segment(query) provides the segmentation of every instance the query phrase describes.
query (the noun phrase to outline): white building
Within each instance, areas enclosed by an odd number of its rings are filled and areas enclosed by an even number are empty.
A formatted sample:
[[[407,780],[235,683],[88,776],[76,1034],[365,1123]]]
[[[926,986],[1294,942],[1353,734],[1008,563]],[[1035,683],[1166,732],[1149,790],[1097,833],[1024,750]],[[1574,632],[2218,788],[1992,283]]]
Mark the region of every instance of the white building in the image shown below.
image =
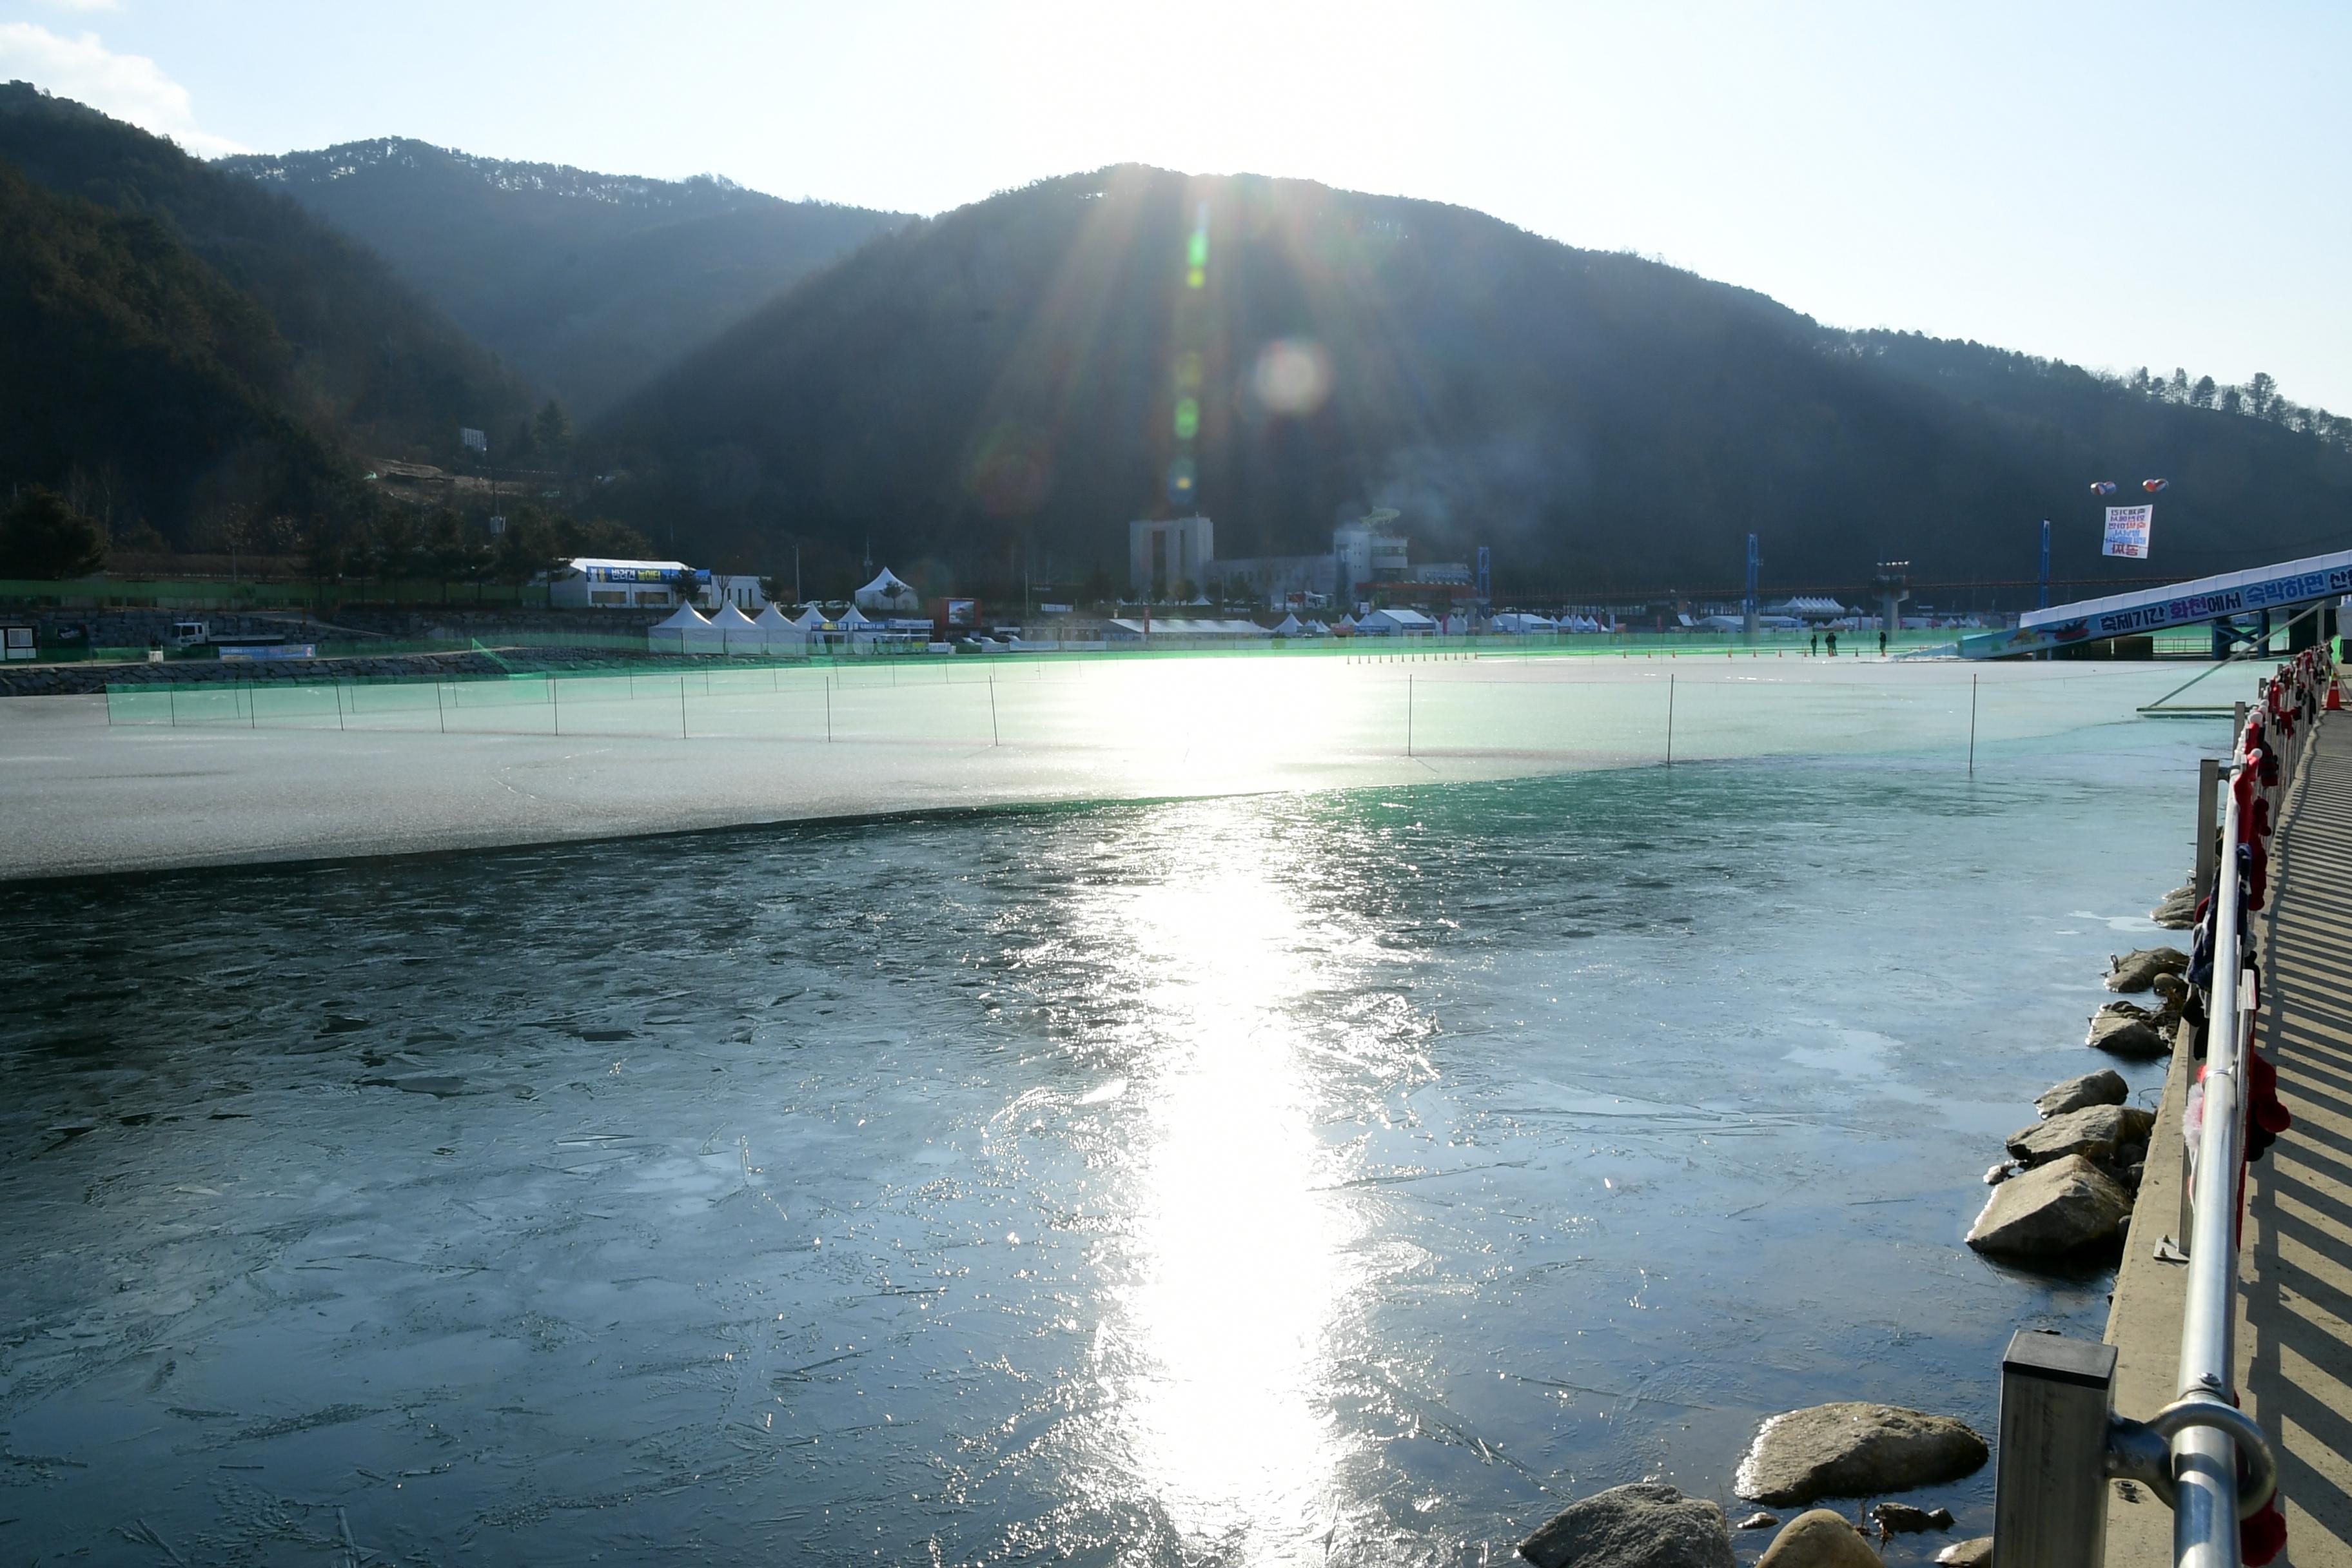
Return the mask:
[[[547,576],[551,605],[559,607],[671,607],[677,602],[673,590],[680,574],[693,571],[682,562],[573,558]]]
[[[1214,556],[1213,520],[1199,515],[1170,520],[1139,520],[1129,523],[1130,590],[1144,597],[1165,596],[1180,584],[1189,583],[1196,593],[1207,584]]]
[[[770,603],[757,574],[713,574],[700,601],[709,606],[731,605],[748,616],[754,616]]]
[[[1361,585],[1376,582],[1403,580],[1408,574],[1408,541],[1404,535],[1383,531],[1369,520],[1342,524],[1333,530],[1333,554],[1337,563],[1338,592],[1342,598],[1352,596]]]

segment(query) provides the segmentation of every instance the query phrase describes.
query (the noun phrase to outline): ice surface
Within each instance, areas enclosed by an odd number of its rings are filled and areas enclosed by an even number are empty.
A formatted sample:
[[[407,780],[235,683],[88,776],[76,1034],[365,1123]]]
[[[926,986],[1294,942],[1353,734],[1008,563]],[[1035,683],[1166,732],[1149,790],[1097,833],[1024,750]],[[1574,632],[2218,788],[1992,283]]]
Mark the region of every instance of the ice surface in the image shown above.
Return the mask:
[[[2040,710],[1982,750],[1973,782],[1917,704],[1841,689],[1801,732],[1853,733],[1848,755],[739,830],[441,858],[57,881],[14,888],[0,1045],[0,1541],[22,1557],[313,1563],[347,1546],[408,1562],[1486,1562],[1570,1497],[1650,1474],[1717,1498],[1760,1415],[1831,1397],[1870,1396],[1993,1422],[1998,1349],[2020,1325],[2097,1332],[2106,1283],[2011,1275],[1960,1247],[1989,1150],[2049,1082],[2074,1073],[2114,932],[2070,911],[2144,910],[2186,867],[2196,759],[2225,726],[2128,721],[2137,686],[2017,687]],[[1989,1477],[1938,1492],[1974,1533],[1989,1527]]]

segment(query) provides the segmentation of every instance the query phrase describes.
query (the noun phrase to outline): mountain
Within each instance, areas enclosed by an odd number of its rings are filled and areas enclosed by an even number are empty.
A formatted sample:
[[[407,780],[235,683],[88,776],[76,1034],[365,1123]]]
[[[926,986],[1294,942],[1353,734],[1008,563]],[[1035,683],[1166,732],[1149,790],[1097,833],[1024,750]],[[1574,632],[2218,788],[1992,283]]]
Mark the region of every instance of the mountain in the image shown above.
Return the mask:
[[[531,389],[396,277],[383,260],[283,196],[210,167],[158,137],[20,81],[0,87],[0,156],[53,191],[156,219],[192,254],[258,305],[293,352],[291,392],[301,415],[368,447],[394,451],[421,447],[437,458],[454,455],[460,425],[485,427],[521,419],[532,407]]]
[[[884,236],[765,308],[615,409],[591,435],[629,476],[611,501],[644,526],[713,555],[772,568],[790,536],[848,572],[864,545],[896,564],[934,561],[968,583],[1006,580],[1020,552],[1071,582],[1097,570],[1124,585],[1127,521],[1201,510],[1215,519],[1219,557],[1319,551],[1333,523],[1377,504],[1399,508],[1417,560],[1454,560],[1491,544],[1500,592],[1565,596],[1637,589],[1737,587],[1748,531],[1760,535],[1768,585],[1853,587],[1882,559],[1909,559],[1915,581],[2030,581],[2042,518],[2058,520],[2057,576],[2120,579],[2222,570],[2339,541],[2352,482],[2343,420],[2245,417],[2173,401],[2059,363],[1908,334],[1835,331],[1755,293],[1623,254],[1580,251],[1456,207],[1254,176],[1203,178],[1125,165],[1041,183]],[[2166,476],[2152,563],[2103,562],[2090,481]]]
[[[7,344],[7,374],[0,378],[0,491],[26,482],[71,486],[82,504],[121,525],[160,521],[181,532],[187,519],[240,502],[305,515],[344,510],[357,500],[348,464],[282,407],[294,378],[296,354],[258,306],[190,253],[155,216],[122,213],[46,190],[0,162],[0,341]]]
[[[709,175],[677,182],[589,173],[570,167],[477,157],[394,137],[283,155],[228,157],[215,166],[284,193],[376,250],[475,336],[559,395],[580,415],[592,415],[746,316],[802,277],[908,220],[902,216],[809,201],[786,202]]]

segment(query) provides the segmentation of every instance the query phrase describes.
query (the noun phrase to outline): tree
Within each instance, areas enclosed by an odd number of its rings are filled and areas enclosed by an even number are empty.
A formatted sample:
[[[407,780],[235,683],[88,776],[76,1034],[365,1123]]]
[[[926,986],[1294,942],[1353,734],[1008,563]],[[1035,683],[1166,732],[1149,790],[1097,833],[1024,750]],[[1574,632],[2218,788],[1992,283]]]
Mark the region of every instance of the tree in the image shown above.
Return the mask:
[[[2275,380],[2266,373],[2257,371],[2251,378],[2246,388],[2247,412],[2258,418],[2273,418],[2276,416],[2280,402]]]
[[[2241,388],[2231,385],[2222,389],[2219,405],[2220,412],[2234,415],[2243,412],[2243,395]]]
[[[2202,408],[2211,408],[2217,406],[2217,385],[2210,374],[2200,376],[2192,390],[2189,400],[2193,405]]]
[[[572,443],[573,430],[568,414],[558,400],[551,397],[539,412],[532,423],[533,444],[548,459],[561,463]]]
[[[2175,404],[2187,404],[2190,399],[2190,384],[2184,368],[2176,366],[2166,391],[2167,399]]]
[[[58,493],[43,486],[26,489],[0,520],[0,575],[49,580],[85,576],[102,570],[109,553],[108,539],[95,519],[76,512]]]

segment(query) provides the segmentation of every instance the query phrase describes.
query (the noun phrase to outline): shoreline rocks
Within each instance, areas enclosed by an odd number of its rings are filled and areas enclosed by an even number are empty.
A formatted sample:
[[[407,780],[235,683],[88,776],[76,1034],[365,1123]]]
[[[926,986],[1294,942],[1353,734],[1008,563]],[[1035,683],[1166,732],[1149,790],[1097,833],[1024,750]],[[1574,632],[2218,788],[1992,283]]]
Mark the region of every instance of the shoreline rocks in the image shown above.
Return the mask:
[[[2079,1153],[2068,1153],[1997,1186],[1966,1238],[1967,1245],[1979,1253],[2010,1259],[2061,1259],[2115,1246],[2133,1205],[2131,1198],[2119,1183]]]
[[[1672,1485],[1639,1481],[1612,1489],[1576,1501],[1518,1542],[1518,1554],[1537,1568],[1736,1568],[1736,1560],[1723,1510],[1712,1500],[1686,1497]]]
[[[2103,1068],[2053,1086],[2034,1101],[2038,1112],[2046,1118],[2095,1106],[2123,1104],[2128,1098],[2128,1086],[2120,1074],[2111,1068]]]
[[[1759,1560],[1756,1568],[1884,1568],[1881,1555],[1853,1521],[1832,1510],[1818,1509],[1798,1515],[1779,1533]]]
[[[2109,990],[2127,994],[2151,990],[2156,974],[2185,972],[2189,963],[2188,954],[2171,947],[2137,950],[2111,958],[2111,970],[2104,982]]]
[[[2168,893],[2149,913],[2149,918],[2161,928],[2176,930],[2190,929],[2193,925],[2199,902],[2193,885],[2183,885]]]
[[[2145,1144],[2155,1120],[2150,1112],[2117,1103],[2091,1105],[2059,1114],[2015,1131],[2004,1141],[2008,1154],[2031,1169],[2069,1155],[2080,1155],[2095,1163],[2109,1160],[2127,1142]]]
[[[1979,1469],[1990,1455],[1984,1439],[1961,1421],[1901,1407],[1860,1402],[1838,1402],[1782,1414],[1764,1423],[1738,1468],[1734,1485],[1738,1496],[1774,1506],[1802,1505],[1824,1497],[1866,1497],[1956,1479]],[[1996,1190],[1996,1197],[2017,1184]]]

